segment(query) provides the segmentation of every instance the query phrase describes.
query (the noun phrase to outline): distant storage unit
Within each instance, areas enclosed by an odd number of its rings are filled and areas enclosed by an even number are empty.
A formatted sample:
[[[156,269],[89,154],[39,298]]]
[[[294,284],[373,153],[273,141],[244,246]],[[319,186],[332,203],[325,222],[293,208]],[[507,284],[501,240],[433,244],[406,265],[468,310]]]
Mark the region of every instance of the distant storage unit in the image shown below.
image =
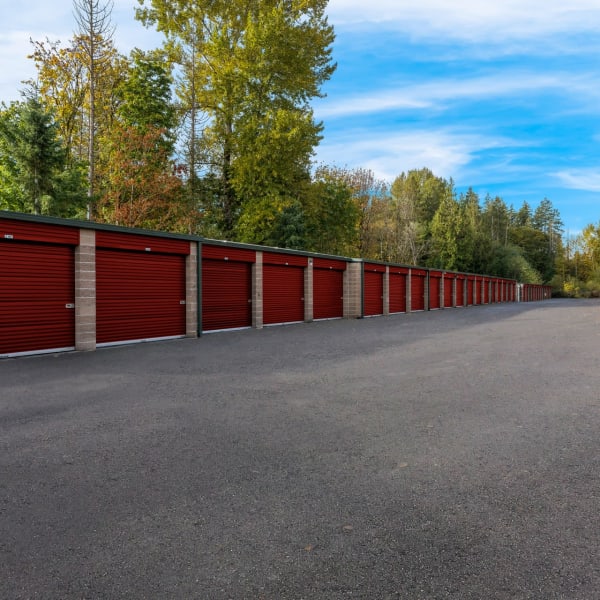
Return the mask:
[[[427,271],[419,269],[411,269],[410,279],[411,277],[411,311],[413,312],[425,310],[425,296],[427,277]]]
[[[386,271],[386,266],[381,264],[371,263],[364,263],[363,270],[364,307],[363,312],[363,316],[375,316],[384,314],[384,275]]]
[[[342,318],[343,316],[344,274],[346,270],[347,262],[339,260],[329,259],[317,257],[313,259],[313,316],[314,320]]]
[[[443,274],[438,271],[429,271],[429,310],[435,310],[440,308],[440,302],[441,290],[442,278]]]
[[[444,308],[450,308],[454,306],[454,290],[456,279],[456,274],[450,273],[444,273],[443,279],[444,287]]]
[[[40,223],[24,222],[0,218],[0,355],[24,353],[40,351],[72,350],[75,346],[75,286],[74,251],[79,242],[79,230],[66,227],[52,227]]]
[[[389,313],[405,313],[407,309],[407,281],[409,270],[408,268],[402,267],[390,266],[389,271]]]
[[[305,270],[308,264],[307,256],[264,251],[263,256],[263,321],[265,325],[272,324],[295,323],[305,321]]]
[[[209,331],[245,328],[252,326],[252,268],[256,259],[256,251],[247,249],[216,245],[202,244],[201,255],[201,286],[202,292],[201,313],[202,331]]]
[[[96,336],[97,344],[152,340],[184,336],[186,332],[186,281],[185,258],[189,251],[189,242],[164,238],[107,231],[97,231],[96,236]]]

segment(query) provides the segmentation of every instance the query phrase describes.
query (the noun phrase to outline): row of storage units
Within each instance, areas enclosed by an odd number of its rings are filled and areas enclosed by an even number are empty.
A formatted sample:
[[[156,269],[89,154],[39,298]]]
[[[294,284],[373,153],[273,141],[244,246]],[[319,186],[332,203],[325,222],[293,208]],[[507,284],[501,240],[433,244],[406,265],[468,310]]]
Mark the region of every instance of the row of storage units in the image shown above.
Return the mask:
[[[551,298],[552,290],[551,286],[532,284],[518,284],[517,293],[519,302],[539,301]]]
[[[104,345],[199,335],[203,332],[346,317],[353,318],[518,300],[517,289],[527,301],[546,298],[547,288],[518,285],[512,280],[440,271],[202,239],[197,237],[145,232],[89,223],[0,212],[0,357],[27,353],[78,349],[89,350]]]
[[[473,305],[516,301],[516,282],[507,279],[408,267],[364,262],[363,267],[363,316],[373,316],[386,314],[471,306]],[[387,286],[387,309],[385,308],[386,288]]]

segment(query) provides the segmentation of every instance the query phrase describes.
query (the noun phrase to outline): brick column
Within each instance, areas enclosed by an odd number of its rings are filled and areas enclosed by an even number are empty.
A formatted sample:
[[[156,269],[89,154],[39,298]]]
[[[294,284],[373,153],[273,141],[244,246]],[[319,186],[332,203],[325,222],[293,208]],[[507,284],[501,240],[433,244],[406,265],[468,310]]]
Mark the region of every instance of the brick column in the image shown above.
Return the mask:
[[[95,230],[80,229],[80,244],[75,250],[75,349],[81,351],[91,351],[96,349],[96,267]]]
[[[313,275],[313,258],[308,258],[308,265],[304,270],[304,318],[305,322],[312,322],[314,317],[314,298]]]
[[[343,308],[343,313],[345,318],[357,318],[362,317],[362,271],[363,267],[362,262],[349,262],[344,273],[344,285]]]
[[[186,337],[194,338],[198,336],[199,328],[198,317],[199,313],[198,308],[198,268],[199,264],[198,257],[198,243],[190,241],[190,253],[186,258]]]
[[[263,255],[262,251],[256,251],[256,255],[255,262],[252,267],[252,327],[259,329],[263,329]]]
[[[452,280],[452,300],[451,304],[454,309],[457,305],[457,292],[458,278],[455,276]]]
[[[383,287],[383,313],[386,317],[390,314],[389,309],[389,265],[386,265],[386,269],[384,274]]]

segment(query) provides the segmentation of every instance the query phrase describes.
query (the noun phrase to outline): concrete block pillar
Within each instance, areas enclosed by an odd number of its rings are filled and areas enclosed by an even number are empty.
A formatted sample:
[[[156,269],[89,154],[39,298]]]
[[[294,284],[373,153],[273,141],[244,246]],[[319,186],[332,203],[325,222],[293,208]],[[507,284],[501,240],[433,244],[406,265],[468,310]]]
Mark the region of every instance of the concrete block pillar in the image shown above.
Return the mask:
[[[406,277],[407,277],[406,282],[406,313],[410,313],[412,310],[412,269],[409,268]]]
[[[345,318],[357,318],[362,317],[362,278],[363,266],[362,262],[349,262],[344,273],[344,283],[343,312]]]
[[[263,328],[263,251],[257,251],[254,265],[252,267],[252,327],[259,329]]]
[[[75,250],[75,349],[81,351],[91,351],[96,349],[96,271],[95,230],[80,229],[80,244]]]
[[[313,259],[309,257],[307,266],[304,270],[304,318],[305,322],[312,322],[314,317],[314,304],[313,271]]]
[[[199,287],[198,274],[199,259],[198,252],[198,243],[190,241],[190,253],[186,258],[186,337],[195,338],[198,336],[199,327],[198,318],[199,313],[198,306],[198,291]]]
[[[389,266],[386,265],[386,269],[384,274],[383,285],[383,313],[386,317],[390,314],[389,307],[389,299],[390,295],[389,290]]]

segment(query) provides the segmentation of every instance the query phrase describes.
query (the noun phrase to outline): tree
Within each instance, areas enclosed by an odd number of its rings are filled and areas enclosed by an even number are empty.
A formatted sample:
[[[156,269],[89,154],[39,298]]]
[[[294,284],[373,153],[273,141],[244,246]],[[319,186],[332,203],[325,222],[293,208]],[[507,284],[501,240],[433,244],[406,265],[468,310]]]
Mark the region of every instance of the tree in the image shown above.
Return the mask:
[[[184,203],[184,188],[180,169],[172,160],[174,141],[175,112],[170,100],[170,79],[168,71],[157,56],[145,54],[137,50],[133,53],[127,77],[121,83],[116,92],[119,103],[112,128],[104,134],[98,169],[103,181],[102,195],[98,202],[98,218],[104,221],[130,226],[190,232],[194,231],[198,216],[196,211]]]
[[[177,123],[176,111],[171,99],[171,87],[172,81],[169,69],[164,60],[154,53],[145,53],[136,49],[132,53],[126,77],[119,83],[116,92],[119,103],[116,112],[117,118],[123,123],[136,127],[142,131],[154,129],[160,129],[165,133],[164,141],[165,147],[169,154],[173,152],[174,148],[175,134],[174,130]]]
[[[6,208],[37,214],[47,214],[59,216],[77,216],[77,200],[81,198],[81,172],[74,167],[70,172],[66,170],[66,151],[58,135],[58,127],[51,113],[44,109],[35,90],[32,90],[24,102],[14,103],[8,108],[4,107],[0,115],[0,169],[3,174],[0,197],[4,197],[3,203]]]
[[[353,198],[353,193],[351,187],[342,181],[322,171],[307,191],[305,204],[307,249],[322,253],[345,255],[351,253],[356,246],[360,216],[360,210]]]
[[[321,165],[315,172],[315,179],[332,182],[336,181],[350,189],[352,200],[358,212],[358,233],[354,236],[357,244],[353,250],[356,256],[377,259],[381,258],[382,234],[385,210],[389,202],[387,182],[377,178],[371,169],[359,168],[351,169],[327,166]]]
[[[30,57],[34,60],[37,71],[37,80],[29,83],[38,87],[42,104],[52,111],[59,127],[59,134],[67,151],[67,164],[79,168],[83,162],[87,163],[88,216],[93,216],[93,197],[97,192],[96,165],[98,150],[96,140],[103,137],[112,125],[119,100],[116,94],[117,88],[126,71],[126,61],[114,48],[111,37],[112,31],[108,22],[103,37],[101,24],[91,21],[86,28],[95,27],[96,34],[84,31],[77,33],[65,48],[58,41],[32,42],[34,49]],[[103,8],[98,3],[81,0],[83,7],[102,12]],[[109,8],[113,5],[107,5],[104,17],[110,16]],[[80,29],[84,29],[85,23],[81,23]]]
[[[112,1],[103,4],[100,0],[73,0],[75,20],[79,29],[79,34],[76,39],[79,45],[80,55],[84,60],[83,64],[87,72],[88,110],[87,131],[88,139],[87,143],[88,173],[88,218],[93,217],[94,210],[92,205],[95,191],[95,165],[97,149],[96,144],[97,123],[96,116],[96,91],[103,72],[109,64],[113,53],[112,38],[114,31],[111,21],[111,16],[113,5]]]
[[[308,181],[308,172],[313,149],[320,140],[321,124],[315,122],[308,102],[320,94],[320,87],[331,75],[335,68],[330,59],[333,30],[328,24],[325,14],[326,0],[287,0],[281,3],[270,0],[201,0],[191,3],[180,0],[142,0],[137,15],[147,25],[154,25],[166,35],[165,52],[182,67],[176,93],[192,114],[193,133],[189,145],[195,158],[190,163],[190,177],[196,177],[197,161],[203,161],[204,175],[209,174],[219,180],[220,218],[223,234],[230,238],[243,236],[257,241],[265,234],[261,227],[252,236],[250,224],[256,222],[251,215],[243,220],[242,232],[237,227],[244,212],[267,211],[271,222],[283,206],[297,200],[296,190]]]
[[[452,189],[452,183],[435,176],[428,168],[403,173],[394,180],[391,187],[390,211],[387,218],[389,225],[389,232],[386,255],[389,260],[413,264],[417,264],[426,259],[431,248],[431,227],[432,221],[442,201]]]
[[[106,143],[104,166],[101,174],[105,182],[105,190],[97,206],[97,218],[101,221],[132,227],[187,232],[194,228],[191,219],[195,216],[185,209],[182,200],[182,182],[170,160],[164,145],[164,131],[154,128],[145,130],[121,123],[115,125],[110,138]]]

